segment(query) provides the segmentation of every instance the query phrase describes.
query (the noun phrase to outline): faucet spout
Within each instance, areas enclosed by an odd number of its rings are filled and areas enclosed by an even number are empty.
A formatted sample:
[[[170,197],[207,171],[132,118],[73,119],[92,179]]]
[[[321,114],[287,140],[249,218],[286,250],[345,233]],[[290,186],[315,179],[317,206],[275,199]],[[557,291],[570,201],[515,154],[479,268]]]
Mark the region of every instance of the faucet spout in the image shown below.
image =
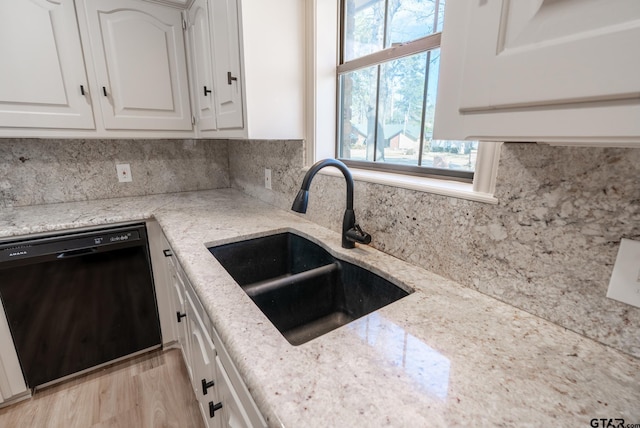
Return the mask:
[[[293,202],[291,210],[301,213],[306,213],[308,203],[309,191],[312,180],[319,170],[328,166],[332,166],[338,169],[343,173],[346,183],[346,208],[343,219],[342,232],[342,248],[355,248],[355,242],[367,244],[371,242],[371,236],[365,232],[357,225],[353,208],[354,192],[354,184],[352,176],[346,165],[341,161],[334,159],[325,159],[314,164],[306,173],[302,183],[301,188]]]

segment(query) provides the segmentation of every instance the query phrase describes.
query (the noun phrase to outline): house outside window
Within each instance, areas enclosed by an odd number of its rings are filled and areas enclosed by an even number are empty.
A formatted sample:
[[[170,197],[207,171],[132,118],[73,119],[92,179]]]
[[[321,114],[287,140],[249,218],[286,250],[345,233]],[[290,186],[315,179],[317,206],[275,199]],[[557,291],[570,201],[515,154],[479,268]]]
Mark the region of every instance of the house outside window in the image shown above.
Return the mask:
[[[340,46],[338,72],[339,93],[338,100],[338,157],[353,167],[418,175],[432,175],[472,181],[478,149],[478,141],[445,141],[432,139],[440,56],[440,40],[444,16],[445,0],[341,0]]]

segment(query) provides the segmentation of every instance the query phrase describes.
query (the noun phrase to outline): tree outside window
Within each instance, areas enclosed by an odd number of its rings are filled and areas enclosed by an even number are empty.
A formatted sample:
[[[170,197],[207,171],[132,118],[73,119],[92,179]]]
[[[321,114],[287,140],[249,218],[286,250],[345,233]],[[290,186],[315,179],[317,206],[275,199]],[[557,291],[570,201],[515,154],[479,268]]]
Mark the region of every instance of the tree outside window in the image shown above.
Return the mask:
[[[441,141],[432,139],[440,55],[440,37],[444,16],[444,0],[343,0],[342,9],[341,61],[338,70],[340,90],[339,101],[340,114],[338,152],[339,157],[358,166],[397,170],[420,174],[442,174],[472,180],[478,143],[469,141]]]

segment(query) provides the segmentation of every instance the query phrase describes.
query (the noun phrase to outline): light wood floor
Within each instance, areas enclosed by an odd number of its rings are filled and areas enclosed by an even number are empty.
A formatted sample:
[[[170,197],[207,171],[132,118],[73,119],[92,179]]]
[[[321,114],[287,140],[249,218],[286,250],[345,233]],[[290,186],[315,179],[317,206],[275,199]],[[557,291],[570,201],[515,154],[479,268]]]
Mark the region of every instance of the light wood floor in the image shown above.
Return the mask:
[[[51,428],[64,427],[93,428],[172,427],[205,428],[179,349],[164,351],[155,351],[39,391],[31,399],[0,409],[0,427]]]

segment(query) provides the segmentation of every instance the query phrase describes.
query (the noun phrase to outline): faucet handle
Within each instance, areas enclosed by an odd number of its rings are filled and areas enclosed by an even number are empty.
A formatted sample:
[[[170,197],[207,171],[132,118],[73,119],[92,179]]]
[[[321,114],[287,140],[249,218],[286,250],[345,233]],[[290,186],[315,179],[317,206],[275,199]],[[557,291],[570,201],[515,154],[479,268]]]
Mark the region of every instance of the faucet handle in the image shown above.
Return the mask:
[[[351,241],[360,243],[365,244],[369,244],[371,241],[371,235],[363,231],[358,224],[355,224],[353,228],[349,229],[346,233],[346,237]]]

